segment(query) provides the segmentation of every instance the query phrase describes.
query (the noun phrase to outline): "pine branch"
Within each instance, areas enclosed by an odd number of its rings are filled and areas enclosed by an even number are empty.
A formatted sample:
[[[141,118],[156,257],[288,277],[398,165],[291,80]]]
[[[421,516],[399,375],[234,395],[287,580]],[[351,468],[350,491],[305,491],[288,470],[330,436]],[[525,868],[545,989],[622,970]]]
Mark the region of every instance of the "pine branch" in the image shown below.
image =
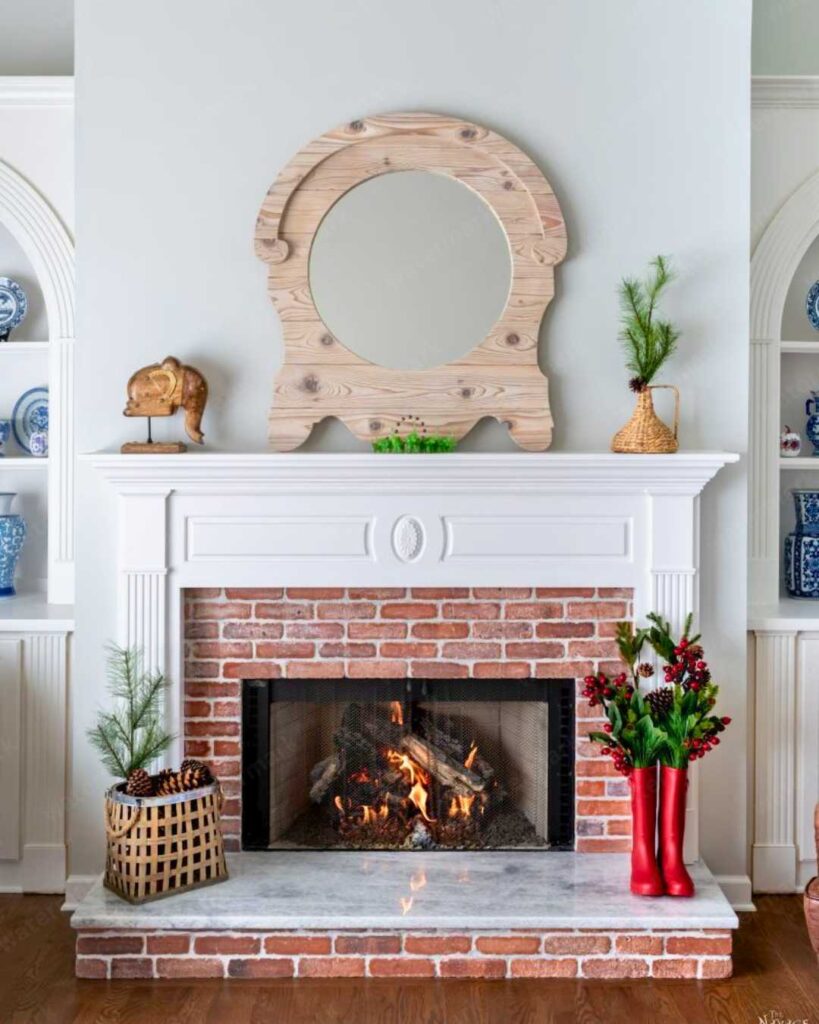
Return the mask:
[[[670,264],[664,256],[658,256],[650,263],[653,273],[643,282],[633,278],[624,278],[620,285],[621,325],[619,336],[625,350],[628,369],[639,377],[640,382],[644,387],[655,377],[661,367],[673,353],[680,335],[669,322],[655,319],[658,302],[664,290],[674,277]]]

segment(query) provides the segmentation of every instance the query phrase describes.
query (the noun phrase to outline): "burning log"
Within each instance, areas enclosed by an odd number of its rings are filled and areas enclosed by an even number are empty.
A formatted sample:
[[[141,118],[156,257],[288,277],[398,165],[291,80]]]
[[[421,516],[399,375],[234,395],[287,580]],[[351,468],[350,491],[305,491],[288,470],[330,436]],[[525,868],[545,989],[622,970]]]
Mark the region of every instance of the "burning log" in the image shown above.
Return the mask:
[[[320,803],[337,777],[341,769],[341,756],[337,751],[315,764],[310,773],[310,779],[313,784],[310,790],[310,800],[316,803]]]
[[[440,748],[435,746],[427,740],[417,734],[406,734],[401,741],[401,747],[440,783],[456,791],[462,791],[464,787],[474,792],[483,792],[488,786],[487,780],[457,761]]]
[[[433,715],[425,709],[418,709],[418,725],[420,733],[436,747],[440,748],[457,761],[467,764],[489,783],[495,776],[494,768],[477,753],[477,749],[473,742],[465,743],[458,737],[458,727],[450,716],[439,714]]]

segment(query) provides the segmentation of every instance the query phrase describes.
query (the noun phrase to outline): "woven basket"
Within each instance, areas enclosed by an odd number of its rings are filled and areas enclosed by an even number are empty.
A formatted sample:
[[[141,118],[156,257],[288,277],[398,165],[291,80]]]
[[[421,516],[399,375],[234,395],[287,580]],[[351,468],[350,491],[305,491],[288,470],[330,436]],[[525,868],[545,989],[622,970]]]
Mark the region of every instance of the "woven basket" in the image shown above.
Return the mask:
[[[115,786],[106,793],[105,804],[107,852],[104,886],[131,903],[139,903],[222,881],[228,877],[220,826],[221,790],[217,782],[202,788],[168,796],[149,798],[131,797]]]
[[[611,451],[621,453],[673,453],[678,450],[679,392],[674,385],[654,385],[645,387],[638,393],[636,408],[628,424],[615,435],[611,443]],[[660,420],[655,413],[651,391],[661,388],[665,388],[675,391],[675,406],[673,430]]]

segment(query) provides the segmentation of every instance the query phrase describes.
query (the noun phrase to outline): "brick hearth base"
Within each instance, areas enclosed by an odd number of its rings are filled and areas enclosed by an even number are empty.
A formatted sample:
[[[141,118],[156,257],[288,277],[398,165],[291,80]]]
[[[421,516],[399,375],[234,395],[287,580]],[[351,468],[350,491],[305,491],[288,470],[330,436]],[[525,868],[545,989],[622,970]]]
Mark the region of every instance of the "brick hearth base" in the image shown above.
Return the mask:
[[[92,929],[78,931],[76,973],[83,978],[327,977],[520,978],[723,978],[731,976],[731,930],[673,931],[645,930],[610,931],[580,930],[495,932],[491,931],[358,931],[222,932],[101,931]]]

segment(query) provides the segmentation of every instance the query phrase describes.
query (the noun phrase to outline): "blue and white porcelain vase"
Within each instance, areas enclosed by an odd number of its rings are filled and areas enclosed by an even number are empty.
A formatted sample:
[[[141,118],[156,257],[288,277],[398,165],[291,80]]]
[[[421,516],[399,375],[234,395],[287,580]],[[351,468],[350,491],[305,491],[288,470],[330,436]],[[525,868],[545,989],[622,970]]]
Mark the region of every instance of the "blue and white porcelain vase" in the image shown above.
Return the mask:
[[[796,519],[796,528],[785,538],[784,561],[785,585],[790,597],[819,599],[819,490],[811,489],[793,489],[792,493],[794,500]]]
[[[814,450],[812,456],[819,457],[819,394],[815,391],[811,391],[811,397],[806,401],[805,408],[807,419],[805,431],[806,435],[813,445]]]
[[[14,578],[19,556],[26,534],[26,524],[21,515],[11,513],[11,504],[16,494],[8,492],[0,492],[0,598],[6,598],[15,596]]]

